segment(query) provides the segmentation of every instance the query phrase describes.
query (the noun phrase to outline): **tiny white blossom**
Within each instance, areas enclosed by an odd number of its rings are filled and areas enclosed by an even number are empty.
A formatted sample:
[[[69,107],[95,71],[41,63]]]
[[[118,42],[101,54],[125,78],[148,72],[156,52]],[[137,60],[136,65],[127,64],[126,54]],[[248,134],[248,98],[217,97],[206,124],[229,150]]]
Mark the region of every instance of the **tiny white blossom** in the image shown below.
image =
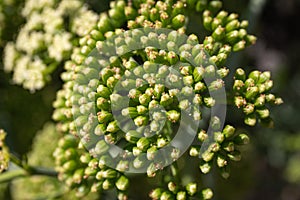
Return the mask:
[[[98,19],[98,15],[93,12],[88,10],[86,7],[82,7],[78,13],[74,18],[72,25],[72,32],[73,32],[80,36],[84,36],[85,35],[95,26]]]
[[[4,69],[6,72],[10,72],[13,71],[15,63],[15,61],[18,55],[18,53],[15,48],[14,44],[11,42],[7,43],[7,44],[4,49],[4,56],[3,60],[4,65]]]
[[[66,53],[70,52],[72,48],[72,44],[70,41],[70,40],[72,36],[70,33],[64,32],[65,33],[57,34],[55,35],[53,39],[52,43],[48,48],[49,56],[59,62],[60,61],[62,61],[64,57],[63,57]]]

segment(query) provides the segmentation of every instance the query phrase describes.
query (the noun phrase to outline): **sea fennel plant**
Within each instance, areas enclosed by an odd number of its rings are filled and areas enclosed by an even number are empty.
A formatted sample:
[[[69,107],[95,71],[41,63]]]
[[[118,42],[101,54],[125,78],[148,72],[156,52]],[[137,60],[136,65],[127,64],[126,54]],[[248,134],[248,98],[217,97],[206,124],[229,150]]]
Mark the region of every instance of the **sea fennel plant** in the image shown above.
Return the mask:
[[[14,81],[32,91],[42,88],[53,68],[64,65],[65,71],[60,75],[64,83],[61,90],[57,91],[57,97],[53,104],[54,108],[53,118],[57,124],[57,129],[62,135],[53,154],[59,181],[64,181],[69,188],[77,190],[77,195],[82,197],[92,192],[103,194],[113,189],[118,199],[133,199],[135,194],[130,193],[130,180],[138,174],[144,174],[151,179],[161,179],[148,194],[151,199],[211,199],[213,195],[213,188],[208,188],[197,176],[190,181],[183,180],[189,164],[184,161],[192,159],[202,174],[207,174],[216,166],[223,178],[228,178],[231,163],[241,160],[240,147],[250,142],[247,134],[236,129],[233,124],[226,124],[226,110],[228,104],[232,104],[243,111],[245,125],[253,126],[258,122],[271,126],[270,106],[282,104],[282,100],[270,92],[273,85],[270,72],[253,71],[248,74],[241,68],[234,66],[225,66],[230,54],[240,51],[255,43],[256,37],[247,33],[248,21],[239,19],[237,14],[222,10],[223,5],[222,1],[196,0],[167,0],[163,1],[143,0],[111,1],[109,10],[99,14],[99,20],[95,12],[84,10],[80,1],[75,9],[63,1],[44,1],[51,9],[64,7],[65,12],[54,11],[58,25],[48,26],[56,21],[46,22],[50,18],[42,14],[48,9],[41,7],[37,14],[33,11],[23,13],[30,19],[20,31],[16,44],[10,43],[6,46],[5,63],[6,71],[13,71]],[[199,20],[199,32],[189,32],[189,25],[196,16]],[[26,33],[32,40],[31,45],[18,45],[18,40]],[[70,20],[71,28],[63,28],[64,15]],[[82,21],[91,20],[87,24],[75,22],[82,16]],[[231,74],[234,82],[226,81]],[[51,39],[46,40],[49,30]],[[45,34],[45,37],[33,35]],[[37,73],[29,71],[34,68]]]

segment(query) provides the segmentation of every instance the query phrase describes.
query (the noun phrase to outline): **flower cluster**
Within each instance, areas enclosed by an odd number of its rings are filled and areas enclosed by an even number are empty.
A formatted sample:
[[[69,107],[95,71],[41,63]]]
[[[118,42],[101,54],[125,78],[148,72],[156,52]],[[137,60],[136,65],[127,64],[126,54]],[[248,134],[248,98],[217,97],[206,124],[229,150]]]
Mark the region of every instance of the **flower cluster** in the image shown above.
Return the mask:
[[[8,168],[9,160],[10,156],[9,158],[9,151],[5,144],[5,143],[4,139],[5,141],[6,134],[3,129],[0,129],[0,173],[7,169]]]
[[[97,14],[87,8],[81,0],[70,1],[64,0],[59,1],[49,0],[43,0],[37,1],[31,0],[27,0],[23,9],[22,14],[26,21],[25,25],[20,29],[15,43],[8,43],[4,51],[4,69],[8,72],[13,72],[13,82],[16,84],[23,85],[24,88],[33,92],[42,88],[45,86],[46,82],[50,80],[52,72],[59,66],[63,65],[64,61],[68,59],[74,47],[77,43],[78,37],[84,35],[95,25],[98,18]]]
[[[207,188],[199,191],[197,183],[192,182],[181,188],[175,182],[171,181],[167,183],[167,189],[161,188],[157,188],[151,191],[149,195],[152,199],[171,199],[182,200],[191,199],[189,198],[197,197],[197,199],[206,200],[210,199],[213,197],[213,193],[211,189]]]
[[[233,86],[234,96],[234,103],[237,107],[242,109],[245,116],[244,123],[250,126],[254,126],[258,120],[262,123],[271,126],[273,125],[272,120],[270,116],[270,112],[268,108],[269,105],[279,105],[283,103],[283,100],[270,92],[273,86],[273,81],[270,79],[271,75],[269,71],[262,72],[255,70],[249,73],[247,78],[246,74],[243,69],[240,68],[236,69],[234,78],[235,78]]]
[[[230,52],[241,50],[255,42],[255,37],[246,33],[247,22],[238,20],[237,15],[221,11],[222,1],[172,1],[134,0],[127,2],[119,0],[110,3],[110,11],[100,14],[97,26],[79,40],[80,47],[74,48],[70,60],[65,63],[66,71],[62,73],[63,87],[57,94],[53,119],[58,122],[58,130],[65,133],[54,153],[59,178],[72,188],[77,188],[78,194],[84,195],[90,191],[95,192],[116,188],[118,192],[118,199],[127,199],[129,179],[124,173],[133,170],[144,170],[149,177],[154,177],[171,161],[176,161],[185,151],[172,145],[175,134],[183,126],[187,139],[193,130],[198,133],[198,143],[190,148],[190,156],[200,156],[200,170],[204,173],[208,173],[215,159],[223,177],[228,177],[228,167],[230,160],[237,161],[241,158],[238,146],[248,143],[248,135],[235,133],[235,127],[228,125],[222,128],[219,117],[212,117],[210,123],[213,128],[213,132],[206,132],[198,127],[191,131],[188,123],[205,124],[206,111],[223,102],[213,96],[221,91],[225,84],[223,78],[229,74],[229,69],[223,66]],[[200,183],[190,183],[183,187],[181,183],[170,181],[167,188],[159,187],[150,193],[151,199],[181,199],[195,198],[212,199],[212,191],[208,189],[200,190]],[[195,34],[186,35],[189,10],[203,13],[203,26],[211,33],[201,42]],[[118,144],[123,152],[115,156],[110,155]],[[166,155],[159,156],[162,149]]]
[[[249,142],[249,138],[246,134],[242,133],[237,134],[234,127],[230,125],[226,125],[222,131],[214,131],[211,137],[205,130],[201,130],[198,134],[198,140],[200,141],[200,145],[195,145],[190,148],[189,155],[194,157],[198,157],[201,159],[199,168],[203,174],[209,173],[215,161],[223,178],[228,178],[230,174],[229,173],[229,161],[241,161],[241,154],[237,147],[248,144]],[[219,120],[218,118],[214,118],[211,123],[214,123],[214,126],[218,126]],[[206,143],[207,141],[211,141],[207,144]],[[207,146],[207,149],[202,147]]]

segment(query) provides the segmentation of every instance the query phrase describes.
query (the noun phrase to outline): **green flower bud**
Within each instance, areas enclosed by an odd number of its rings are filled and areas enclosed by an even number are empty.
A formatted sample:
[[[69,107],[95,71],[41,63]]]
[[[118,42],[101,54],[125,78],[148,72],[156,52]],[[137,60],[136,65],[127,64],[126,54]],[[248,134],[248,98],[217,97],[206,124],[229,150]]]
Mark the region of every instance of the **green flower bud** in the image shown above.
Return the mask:
[[[138,156],[138,157],[134,159],[133,164],[133,166],[137,169],[138,169],[144,166],[145,165],[146,157],[147,156],[141,155],[143,156]]]
[[[78,145],[76,138],[72,135],[66,135],[61,139],[59,140],[58,145],[60,148],[64,149],[73,148],[77,147],[77,143]]]
[[[221,168],[227,165],[228,163],[225,157],[226,156],[224,156],[220,154],[217,156],[217,166]]]
[[[205,70],[205,74],[203,74],[207,77],[215,77],[215,71],[216,73],[215,66],[211,65],[210,65],[206,67]]]
[[[173,123],[175,123],[179,121],[180,117],[180,113],[178,111],[174,110],[171,110],[166,113],[168,120],[172,122]]]
[[[210,169],[211,171],[212,166],[212,162],[206,162],[202,161],[202,163],[201,161],[199,167],[201,171],[201,172],[205,174],[209,173]]]
[[[147,159],[149,160],[153,160],[154,159],[156,154],[157,154],[157,147],[155,146],[151,146],[151,147],[147,149]]]
[[[248,78],[245,82],[245,86],[246,88],[255,86],[255,82],[252,78]]]
[[[179,14],[173,18],[172,21],[172,27],[175,29],[177,29],[184,26],[185,24],[185,16],[181,14]]]
[[[255,108],[256,107],[252,104],[248,104],[243,108],[243,112],[247,115],[248,115],[254,112]]]
[[[219,132],[214,132],[214,139],[217,143],[221,144],[224,140],[225,138],[223,133]]]
[[[181,191],[177,192],[176,196],[176,200],[186,200],[187,199],[187,195],[185,191]]]
[[[171,98],[169,94],[165,93],[163,94],[162,94],[160,102],[160,105],[164,106],[164,107],[169,105],[173,102],[173,98],[172,97]]]
[[[171,181],[168,183],[168,187],[169,191],[170,191],[175,194],[176,194],[176,193],[178,189],[178,187],[175,182]]]
[[[243,97],[239,96],[235,96],[237,97],[234,97],[234,104],[239,108],[245,105],[246,105],[247,102],[246,101]]]
[[[98,142],[97,143],[94,149],[94,150],[97,155],[100,155],[108,151],[109,147],[107,143],[103,140],[101,140]]]
[[[245,39],[246,43],[247,46],[255,44],[257,39],[254,35],[246,35]]]
[[[263,119],[268,118],[270,115],[270,113],[268,109],[266,108],[264,109],[257,109],[256,111],[260,118]]]
[[[274,103],[276,98],[274,94],[267,94],[266,96],[265,94],[266,101],[269,103]]]
[[[89,163],[91,159],[91,155],[88,153],[84,153],[86,154],[82,154],[79,159],[80,161],[81,162],[85,164]]]
[[[273,85],[273,81],[272,80],[268,80],[264,83],[265,87],[265,90],[266,92],[272,89]]]
[[[91,167],[86,167],[84,171],[85,177],[95,176],[97,172],[97,169],[95,169]]]
[[[212,26],[212,24],[213,18],[210,16],[204,16],[203,19],[203,25],[206,30],[211,31],[212,31],[212,27],[211,29]]]
[[[113,181],[111,179],[108,179],[104,180],[104,181],[102,185],[102,189],[104,190],[108,190],[112,188],[113,186]]]
[[[111,93],[110,89],[106,87],[103,85],[99,85],[97,89],[97,93],[99,96],[104,98],[107,99],[110,97]]]
[[[147,149],[149,147],[150,143],[149,139],[145,137],[143,137],[138,140],[136,146],[137,144],[137,148],[141,149],[143,151]]]
[[[237,150],[233,150],[235,151],[231,152],[228,154],[227,155],[231,160],[236,161],[240,161],[241,159],[241,153]]]
[[[205,106],[209,107],[210,108],[214,106],[215,104],[215,100],[211,97],[204,97],[204,102]]]
[[[242,40],[238,42],[233,46],[233,51],[236,51],[234,52],[239,51],[240,51],[244,49],[245,49],[246,41]]]
[[[70,160],[68,161],[63,164],[63,168],[66,173],[70,173],[74,171],[77,167],[77,162],[73,160]]]
[[[206,150],[207,151],[203,152],[202,156],[201,154],[202,159],[206,162],[208,162],[212,160],[214,155],[214,152],[213,152]]]
[[[226,34],[226,38],[225,36],[227,42],[232,45],[236,44],[240,39],[239,36],[239,31],[235,30],[231,31]]]
[[[73,177],[73,182],[77,183],[77,184],[81,183],[81,182],[83,179],[84,173],[84,169],[80,168],[82,169],[77,169],[74,174]]]
[[[261,75],[261,72],[257,70],[252,71],[249,75],[249,78],[253,79],[255,83],[257,83]]]
[[[244,123],[250,126],[255,126],[256,123],[256,119],[255,115],[251,114],[249,115],[247,115],[244,120]]]
[[[211,189],[209,188],[205,188],[207,189],[203,189],[202,192],[202,196],[204,200],[207,200],[212,199],[213,195],[213,193]]]
[[[161,200],[172,200],[174,198],[170,192],[166,191],[162,193],[160,199]]]
[[[245,94],[246,99],[252,99],[256,97],[259,93],[259,88],[256,86],[251,87],[247,88],[246,95]]]
[[[237,68],[235,73],[234,78],[238,80],[245,81],[246,79],[246,74],[244,70],[240,68]]]
[[[101,156],[98,163],[98,167],[101,169],[106,168],[106,166],[113,166],[113,162],[114,162],[112,158],[108,155],[105,155]]]
[[[206,10],[207,4],[207,0],[198,0],[200,1],[195,1],[197,2],[195,8],[197,12],[202,12],[205,8]]]
[[[237,135],[234,139],[234,143],[238,145],[245,145],[249,143],[250,141],[249,137],[245,134],[241,134]]]
[[[135,125],[138,126],[143,126],[147,125],[147,124],[149,120],[149,118],[145,116],[139,116],[135,118],[134,121]]]
[[[260,95],[255,101],[254,105],[257,107],[261,107],[265,105],[266,96],[264,95]]]
[[[219,76],[221,78],[225,78],[229,73],[229,69],[228,69],[224,67],[217,70],[218,77]]]
[[[209,146],[207,151],[210,152],[218,152],[220,149],[220,144],[215,142],[213,143]]]
[[[162,189],[161,188],[157,188],[153,190],[149,193],[149,197],[153,199],[160,199],[162,193]]]
[[[137,108],[133,107],[130,107],[122,109],[121,114],[124,116],[133,118],[137,116],[138,116]]]
[[[129,167],[129,165],[128,161],[121,160],[121,162],[120,160],[116,167],[117,170],[122,172],[126,171]]]
[[[208,136],[205,130],[201,130],[198,134],[198,138],[200,142],[204,142],[207,138]]]
[[[189,105],[190,107],[189,101],[190,100],[187,99],[183,100],[179,102],[179,106],[178,106],[181,110],[185,110],[188,109]]]
[[[191,85],[194,83],[193,76],[189,75],[191,76],[185,76],[183,77],[183,81],[184,85],[190,86]]]
[[[224,85],[224,81],[222,79],[218,79],[210,83],[209,88],[208,86],[209,91],[212,91],[210,92],[215,91],[221,89]]]
[[[162,137],[160,137],[159,139],[158,137],[156,144],[157,142],[157,147],[160,148],[161,148],[167,145],[168,144],[168,140],[166,138]]]
[[[202,96],[201,98],[200,94],[197,94],[194,96],[193,103],[197,105],[202,105]]]
[[[214,39],[219,41],[223,39],[225,36],[225,29],[223,27],[219,26],[214,30],[214,33],[213,31],[212,35]]]
[[[205,71],[206,70],[202,67],[195,67],[194,71],[193,72],[194,81],[197,82],[201,81],[203,78]]]
[[[210,1],[208,6],[208,10],[209,10],[214,13],[218,11],[220,9],[221,9],[223,4],[222,1],[216,0],[212,0],[214,1]]]
[[[231,31],[236,30],[239,28],[240,24],[240,22],[236,19],[234,19],[232,20],[226,24],[225,29],[227,33]],[[227,18],[228,21],[231,15]]]
[[[151,97],[150,96],[146,94],[143,94],[139,96],[139,100],[140,104],[147,106],[151,100]]]
[[[238,34],[240,39],[244,39],[247,35],[247,31],[245,29],[241,29],[237,32],[240,32]]]
[[[226,141],[228,142],[224,142],[222,145],[222,147],[225,151],[230,152],[234,151],[234,147],[235,149],[234,144],[232,141]]]
[[[274,102],[275,105],[279,105],[283,103],[283,100],[280,98],[276,98]]]
[[[110,108],[110,104],[109,102],[106,98],[100,97],[97,99],[96,105],[98,109],[100,109],[108,111]]]
[[[189,155],[193,157],[195,157],[199,156],[200,152],[200,149],[197,147],[194,146],[190,148]]]
[[[111,120],[113,117],[111,113],[106,111],[102,111],[97,113],[98,121],[101,123],[106,123],[110,121],[111,121]]]
[[[197,184],[195,183],[188,183],[190,184],[186,185],[186,189],[187,193],[191,196],[195,195],[197,191]]]
[[[111,133],[114,133],[118,131],[119,129],[118,124],[116,120],[115,120],[111,122],[107,125],[107,129],[106,130]]]

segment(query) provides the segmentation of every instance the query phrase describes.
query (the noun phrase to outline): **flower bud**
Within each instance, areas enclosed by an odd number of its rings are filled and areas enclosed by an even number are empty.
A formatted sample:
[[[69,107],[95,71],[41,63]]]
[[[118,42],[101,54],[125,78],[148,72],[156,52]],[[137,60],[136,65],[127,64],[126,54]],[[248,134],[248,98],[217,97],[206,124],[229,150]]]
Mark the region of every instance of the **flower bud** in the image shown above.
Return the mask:
[[[209,188],[205,189],[203,189],[202,192],[202,196],[204,200],[207,200],[212,199],[213,195],[213,193],[211,189]]]
[[[111,113],[106,111],[100,111],[102,112],[98,112],[97,115],[99,123],[106,123],[110,121],[111,121],[111,120],[113,117]]]
[[[194,81],[197,83],[198,82],[202,80],[205,72],[205,69],[202,67],[195,67],[194,71],[193,72]]]
[[[204,102],[205,106],[209,107],[210,108],[214,106],[215,104],[215,100],[211,97],[204,97]]]
[[[107,125],[107,129],[106,130],[111,133],[114,133],[118,131],[119,129],[118,124],[116,120],[115,120],[111,122]]]
[[[197,147],[194,146],[190,148],[189,155],[193,157],[195,157],[199,156],[200,152],[200,149]]]
[[[176,196],[176,200],[186,200],[187,199],[187,195],[185,191],[181,191],[177,192]]]
[[[225,29],[223,27],[219,26],[214,30],[214,33],[213,31],[212,35],[214,39],[219,41],[223,39],[225,36]]]
[[[162,193],[162,189],[161,188],[157,188],[153,190],[152,190],[149,195],[150,198],[155,199],[160,199]]]
[[[145,137],[143,137],[138,140],[136,145],[138,146],[136,147],[143,151],[147,149],[149,147],[150,143],[149,139]]]
[[[268,109],[266,108],[264,109],[257,109],[256,111],[260,118],[263,119],[268,118],[270,115],[270,113]]]
[[[248,115],[254,112],[255,108],[256,107],[252,104],[248,104],[243,108],[243,112],[247,115]]]
[[[233,150],[235,151],[231,152],[228,154],[226,155],[233,161],[240,161],[241,159],[241,153],[237,150]]]
[[[184,26],[185,24],[185,16],[181,14],[179,14],[173,18],[172,21],[172,27],[175,29],[177,29]]]
[[[231,31],[226,34],[226,38],[225,36],[227,42],[231,45],[232,45],[236,44],[239,40],[240,39],[239,36],[239,31],[235,30]]]
[[[237,135],[234,139],[234,143],[238,145],[245,145],[249,143],[250,141],[249,137],[245,134],[241,134]]]
[[[212,162],[206,162],[202,160],[201,159],[199,167],[202,173],[206,174],[209,173],[210,169],[211,171],[212,166]]]
[[[214,140],[218,143],[220,144],[224,141],[225,137],[224,139],[224,134],[220,132],[214,132]]]
[[[251,114],[249,115],[247,115],[244,120],[244,123],[250,126],[255,126],[256,123],[256,119],[255,115]]]
[[[234,151],[234,147],[235,149],[234,144],[232,141],[226,141],[228,142],[224,142],[222,145],[222,147],[225,151],[230,152]]]
[[[172,122],[173,123],[175,123],[179,121],[180,117],[180,113],[178,111],[174,110],[171,110],[166,113],[168,120]]]
[[[245,94],[246,99],[251,99],[255,98],[258,94],[259,92],[259,88],[256,86],[251,87],[247,88],[246,95]]]
[[[233,51],[236,51],[234,52],[239,51],[240,51],[244,49],[245,49],[246,45],[245,47],[246,43],[246,41],[244,40],[242,40],[238,42],[233,46]]]
[[[213,159],[214,153],[215,152],[211,152],[207,150],[204,152],[203,152],[201,156],[204,161],[207,162],[211,161]]]
[[[225,157],[226,156],[224,156],[220,154],[218,154],[217,159],[216,163],[217,161],[217,166],[221,168],[227,165],[228,163]]]
[[[201,130],[198,134],[198,138],[200,142],[204,142],[207,138],[208,136],[205,130]]]
[[[191,196],[195,195],[197,191],[197,184],[195,183],[188,183],[190,184],[186,185],[186,189],[187,193]]]

